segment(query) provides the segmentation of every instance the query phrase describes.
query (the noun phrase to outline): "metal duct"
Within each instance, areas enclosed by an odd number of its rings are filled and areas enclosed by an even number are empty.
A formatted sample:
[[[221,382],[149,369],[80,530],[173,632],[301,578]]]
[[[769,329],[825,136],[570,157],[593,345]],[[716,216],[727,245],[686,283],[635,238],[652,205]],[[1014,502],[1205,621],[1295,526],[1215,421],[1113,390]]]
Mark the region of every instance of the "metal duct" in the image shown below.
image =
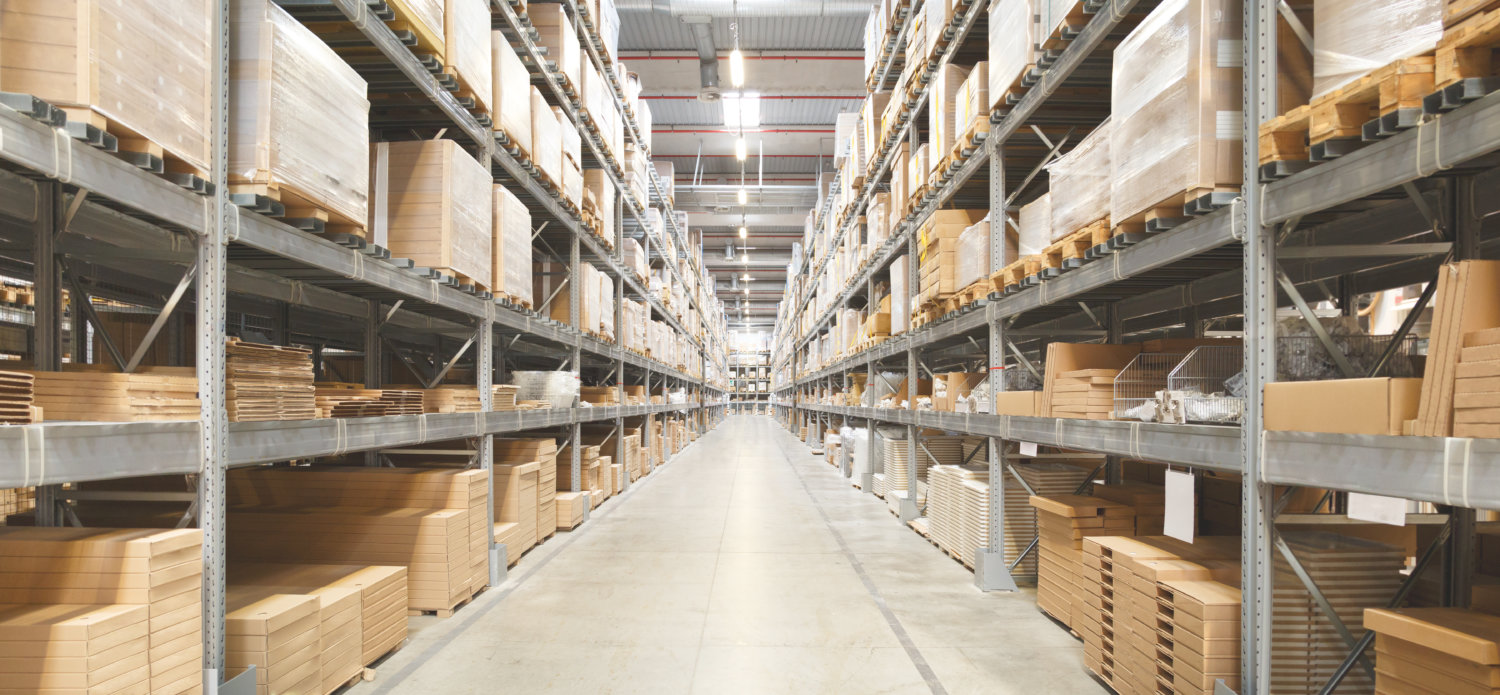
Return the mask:
[[[664,12],[675,16],[700,15],[718,18],[849,16],[868,16],[873,4],[868,0],[738,0],[732,3],[721,0],[617,0],[616,7],[619,12]]]
[[[714,45],[709,17],[698,15],[682,18],[692,32],[699,60],[700,78],[699,100],[705,102],[715,102],[721,99],[719,80],[717,51]]]

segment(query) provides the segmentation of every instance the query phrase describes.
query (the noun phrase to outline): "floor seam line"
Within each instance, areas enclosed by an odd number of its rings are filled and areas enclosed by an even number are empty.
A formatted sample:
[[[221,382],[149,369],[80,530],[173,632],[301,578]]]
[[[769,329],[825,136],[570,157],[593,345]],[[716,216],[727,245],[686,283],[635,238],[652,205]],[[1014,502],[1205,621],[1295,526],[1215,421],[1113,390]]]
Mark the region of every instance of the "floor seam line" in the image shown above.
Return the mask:
[[[715,562],[709,585],[708,598],[709,606],[705,606],[704,623],[700,633],[699,643],[695,652],[693,666],[688,683],[688,691],[692,692],[696,679],[697,669],[700,663],[706,635],[709,613],[712,603],[714,588],[716,584],[717,570],[722,558],[724,533],[727,528],[729,516],[726,509],[725,519],[721,527],[719,546],[715,554]],[[742,464],[736,463],[735,468],[735,473],[731,480],[728,498],[732,503],[733,490],[740,474],[740,468]]]
[[[930,665],[912,640],[899,619],[891,609],[864,569],[863,565],[849,548],[842,535],[834,526],[824,507],[808,486],[805,478],[785,447],[785,437],[792,436],[787,432],[783,432],[776,439],[783,456],[811,501],[841,550],[851,564],[857,575],[915,668],[925,681],[933,695],[946,695],[947,691]]]
[[[389,693],[459,637],[464,634],[489,613],[576,541],[593,530],[596,526],[584,525],[579,532],[569,532],[568,538],[550,555],[544,558],[528,571],[517,577],[515,583],[495,589],[495,598],[485,605],[472,607],[478,609],[462,619],[452,630],[440,637],[419,656],[389,678],[378,683],[372,693]],[[638,482],[618,497],[616,505],[612,505],[605,513],[589,515],[591,519],[606,517],[620,507],[642,487]],[[673,457],[687,452],[698,441],[692,441]],[[653,467],[653,471],[665,465]]]

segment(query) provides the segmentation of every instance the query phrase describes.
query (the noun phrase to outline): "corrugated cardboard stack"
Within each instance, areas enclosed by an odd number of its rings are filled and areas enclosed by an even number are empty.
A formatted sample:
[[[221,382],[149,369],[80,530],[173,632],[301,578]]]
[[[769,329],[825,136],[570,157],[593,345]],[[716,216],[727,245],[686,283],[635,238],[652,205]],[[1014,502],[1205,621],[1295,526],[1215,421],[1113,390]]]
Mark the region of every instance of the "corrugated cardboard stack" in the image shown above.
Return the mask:
[[[444,72],[457,79],[459,96],[474,99],[474,110],[485,113],[492,113],[493,97],[493,62],[490,25],[491,21],[489,4],[484,0],[445,0],[444,14]]]
[[[143,605],[115,604],[44,604],[0,605],[0,663],[0,680],[9,693],[151,693],[146,643],[148,639],[148,608]]]
[[[1164,661],[1169,654],[1172,692],[1187,695],[1213,695],[1214,681],[1222,679],[1233,689],[1239,690],[1240,664],[1239,660],[1241,595],[1237,587],[1217,581],[1205,580],[1166,580],[1157,586],[1157,629],[1162,638],[1158,648],[1158,661]]]
[[[226,596],[226,668],[230,678],[255,666],[256,690],[258,695],[284,694],[321,692],[319,648],[320,628],[319,598],[303,594],[270,594],[262,587],[230,587]]]
[[[477,387],[457,385],[440,385],[434,388],[422,390],[422,405],[424,413],[480,412],[482,408]]]
[[[494,185],[493,230],[491,251],[493,291],[517,303],[529,308],[534,306],[532,269],[531,222],[530,210],[510,191],[499,185]]]
[[[1135,510],[1136,526],[1134,536],[1156,536],[1163,535],[1165,515],[1165,486],[1135,481],[1125,481],[1107,485],[1094,485],[1093,496],[1127,505]]]
[[[1424,365],[1419,411],[1411,433],[1421,436],[1449,436],[1453,434],[1457,379],[1455,373],[1470,335],[1477,333],[1475,347],[1494,342],[1494,336],[1489,330],[1500,326],[1500,304],[1492,300],[1500,291],[1500,261],[1469,260],[1445,265],[1438,274],[1437,287],[1433,300],[1435,306],[1427,358]],[[1470,394],[1496,391],[1485,381],[1464,385]],[[1472,355],[1483,356],[1482,350]]]
[[[170,695],[201,692],[201,627],[202,533],[196,530],[48,528],[0,528],[0,604],[112,604],[145,607],[145,633],[120,650],[140,654],[146,669],[140,670],[126,662],[113,662],[120,687],[141,683],[149,677],[149,692]],[[62,621],[60,614],[52,614],[51,622]]]
[[[226,404],[231,422],[270,421],[309,419],[316,417],[314,375],[310,350],[293,347],[265,345],[245,342],[229,337],[226,349]]]
[[[388,247],[394,256],[411,259],[417,266],[436,269],[458,276],[459,281],[487,290],[493,287],[492,245],[494,204],[492,199],[493,183],[487,167],[478,162],[450,139],[376,143],[372,147],[369,232],[374,243]]]
[[[1110,369],[1082,369],[1059,373],[1052,387],[1051,409],[1052,417],[1102,420],[1111,420],[1114,406],[1113,395],[1113,384],[1120,370]]]
[[[33,381],[28,390],[34,389],[34,404],[41,408],[46,419],[56,421],[134,422],[160,420],[189,420],[197,418],[201,410],[197,379],[192,368],[142,367],[137,373],[127,374],[108,373],[92,369],[79,369],[62,372],[19,372],[17,377],[4,377],[9,398],[0,413],[7,424],[17,417],[25,417],[28,410],[18,397],[22,395],[22,376]]]
[[[361,592],[359,588],[348,586],[331,586],[283,588],[278,586],[256,585],[241,585],[231,582],[230,595],[231,605],[249,606],[274,599],[276,595],[305,595],[316,599],[318,620],[316,655],[319,693],[330,693],[345,685],[363,671],[362,644],[363,636]],[[273,653],[268,657],[276,660],[277,655]],[[242,620],[250,616],[241,613]]]
[[[1091,647],[1097,658],[1101,648],[1101,616],[1093,602],[1097,594],[1097,581],[1083,575],[1082,539],[1090,536],[1128,534],[1134,530],[1134,511],[1126,506],[1099,498],[1074,495],[1031,496],[1030,503],[1037,511],[1039,543],[1037,550],[1038,608],[1079,632],[1085,639],[1087,661]]]
[[[495,464],[495,512],[494,541],[507,547],[507,560],[513,563],[538,542],[536,520],[537,512],[539,463],[533,462]]]
[[[1286,532],[1282,536],[1348,628],[1357,635],[1362,628],[1364,608],[1384,607],[1398,589],[1406,558],[1403,549],[1371,541],[1326,533]],[[1272,638],[1278,647],[1272,656],[1270,691],[1280,694],[1295,695],[1318,693],[1348,653],[1347,645],[1280,554],[1275,557]],[[1350,670],[1339,691],[1373,693],[1374,683],[1361,669]]]
[[[1500,437],[1500,328],[1470,332],[1464,336],[1459,362],[1456,369],[1453,402],[1454,414],[1453,434],[1457,437]]]
[[[1489,695],[1500,690],[1500,617],[1463,608],[1408,608],[1396,610],[1366,609],[1364,627],[1376,633],[1375,649],[1376,691],[1382,693],[1421,693],[1436,692],[1448,695]]]
[[[490,33],[492,57],[493,91],[492,97],[494,106],[493,130],[506,136],[503,148],[516,147],[524,159],[528,159],[532,151],[531,120],[530,75],[506,37],[499,30]]]
[[[325,591],[337,592],[351,590],[357,592],[359,611],[356,622],[359,626],[359,637],[357,642],[358,662],[362,665],[370,664],[401,644],[407,636],[407,571],[405,567],[389,566],[253,563],[235,562],[229,566],[229,584],[236,586],[274,588],[277,593],[315,595]]]
[[[588,504],[588,493],[584,492],[557,492],[556,520],[557,526],[560,530],[572,530],[583,522],[585,510]]]
[[[495,462],[521,463],[534,461],[539,464],[537,484],[536,526],[538,542],[551,537],[557,529],[556,497],[558,492],[557,477],[557,451],[556,440],[551,438],[521,439],[498,439],[494,439]]]

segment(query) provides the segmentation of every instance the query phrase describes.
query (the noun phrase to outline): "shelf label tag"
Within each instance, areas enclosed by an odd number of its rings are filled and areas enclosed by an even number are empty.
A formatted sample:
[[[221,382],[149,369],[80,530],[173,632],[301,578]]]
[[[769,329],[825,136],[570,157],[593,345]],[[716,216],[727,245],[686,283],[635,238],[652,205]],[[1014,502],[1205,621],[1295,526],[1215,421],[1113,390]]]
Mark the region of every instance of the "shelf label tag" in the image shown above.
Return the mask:
[[[1165,475],[1165,504],[1164,535],[1189,543],[1194,541],[1195,516],[1194,477],[1191,473],[1172,470],[1166,470]]]
[[[1038,450],[1038,445],[1033,442],[1019,442],[1019,452],[1020,456],[1033,457],[1037,456]]]
[[[1407,501],[1403,499],[1349,492],[1348,496],[1347,515],[1351,519],[1404,527],[1406,521]]]

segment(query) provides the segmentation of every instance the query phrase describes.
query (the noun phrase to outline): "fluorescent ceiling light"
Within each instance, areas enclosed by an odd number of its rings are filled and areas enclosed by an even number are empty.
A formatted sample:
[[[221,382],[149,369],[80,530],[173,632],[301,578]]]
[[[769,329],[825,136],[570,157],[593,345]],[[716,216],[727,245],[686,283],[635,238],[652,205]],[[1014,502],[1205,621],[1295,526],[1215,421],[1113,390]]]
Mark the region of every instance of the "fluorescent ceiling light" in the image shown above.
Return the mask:
[[[738,191],[737,197],[739,205],[746,205],[748,202],[748,195],[747,190],[742,186]]]
[[[742,52],[739,48],[735,48],[730,54],[730,67],[731,81],[734,87],[738,88],[743,87],[745,79],[745,73],[744,56]]]
[[[733,93],[724,95],[720,102],[723,110],[725,128],[734,130],[759,128],[761,124],[760,98],[758,93],[747,92],[745,93]]]
[[[738,234],[740,239],[746,239],[748,235],[748,231],[745,226],[741,226],[738,230]]]
[[[737,160],[742,162],[747,159],[747,145],[746,140],[742,134],[736,137],[735,150],[735,155]]]

